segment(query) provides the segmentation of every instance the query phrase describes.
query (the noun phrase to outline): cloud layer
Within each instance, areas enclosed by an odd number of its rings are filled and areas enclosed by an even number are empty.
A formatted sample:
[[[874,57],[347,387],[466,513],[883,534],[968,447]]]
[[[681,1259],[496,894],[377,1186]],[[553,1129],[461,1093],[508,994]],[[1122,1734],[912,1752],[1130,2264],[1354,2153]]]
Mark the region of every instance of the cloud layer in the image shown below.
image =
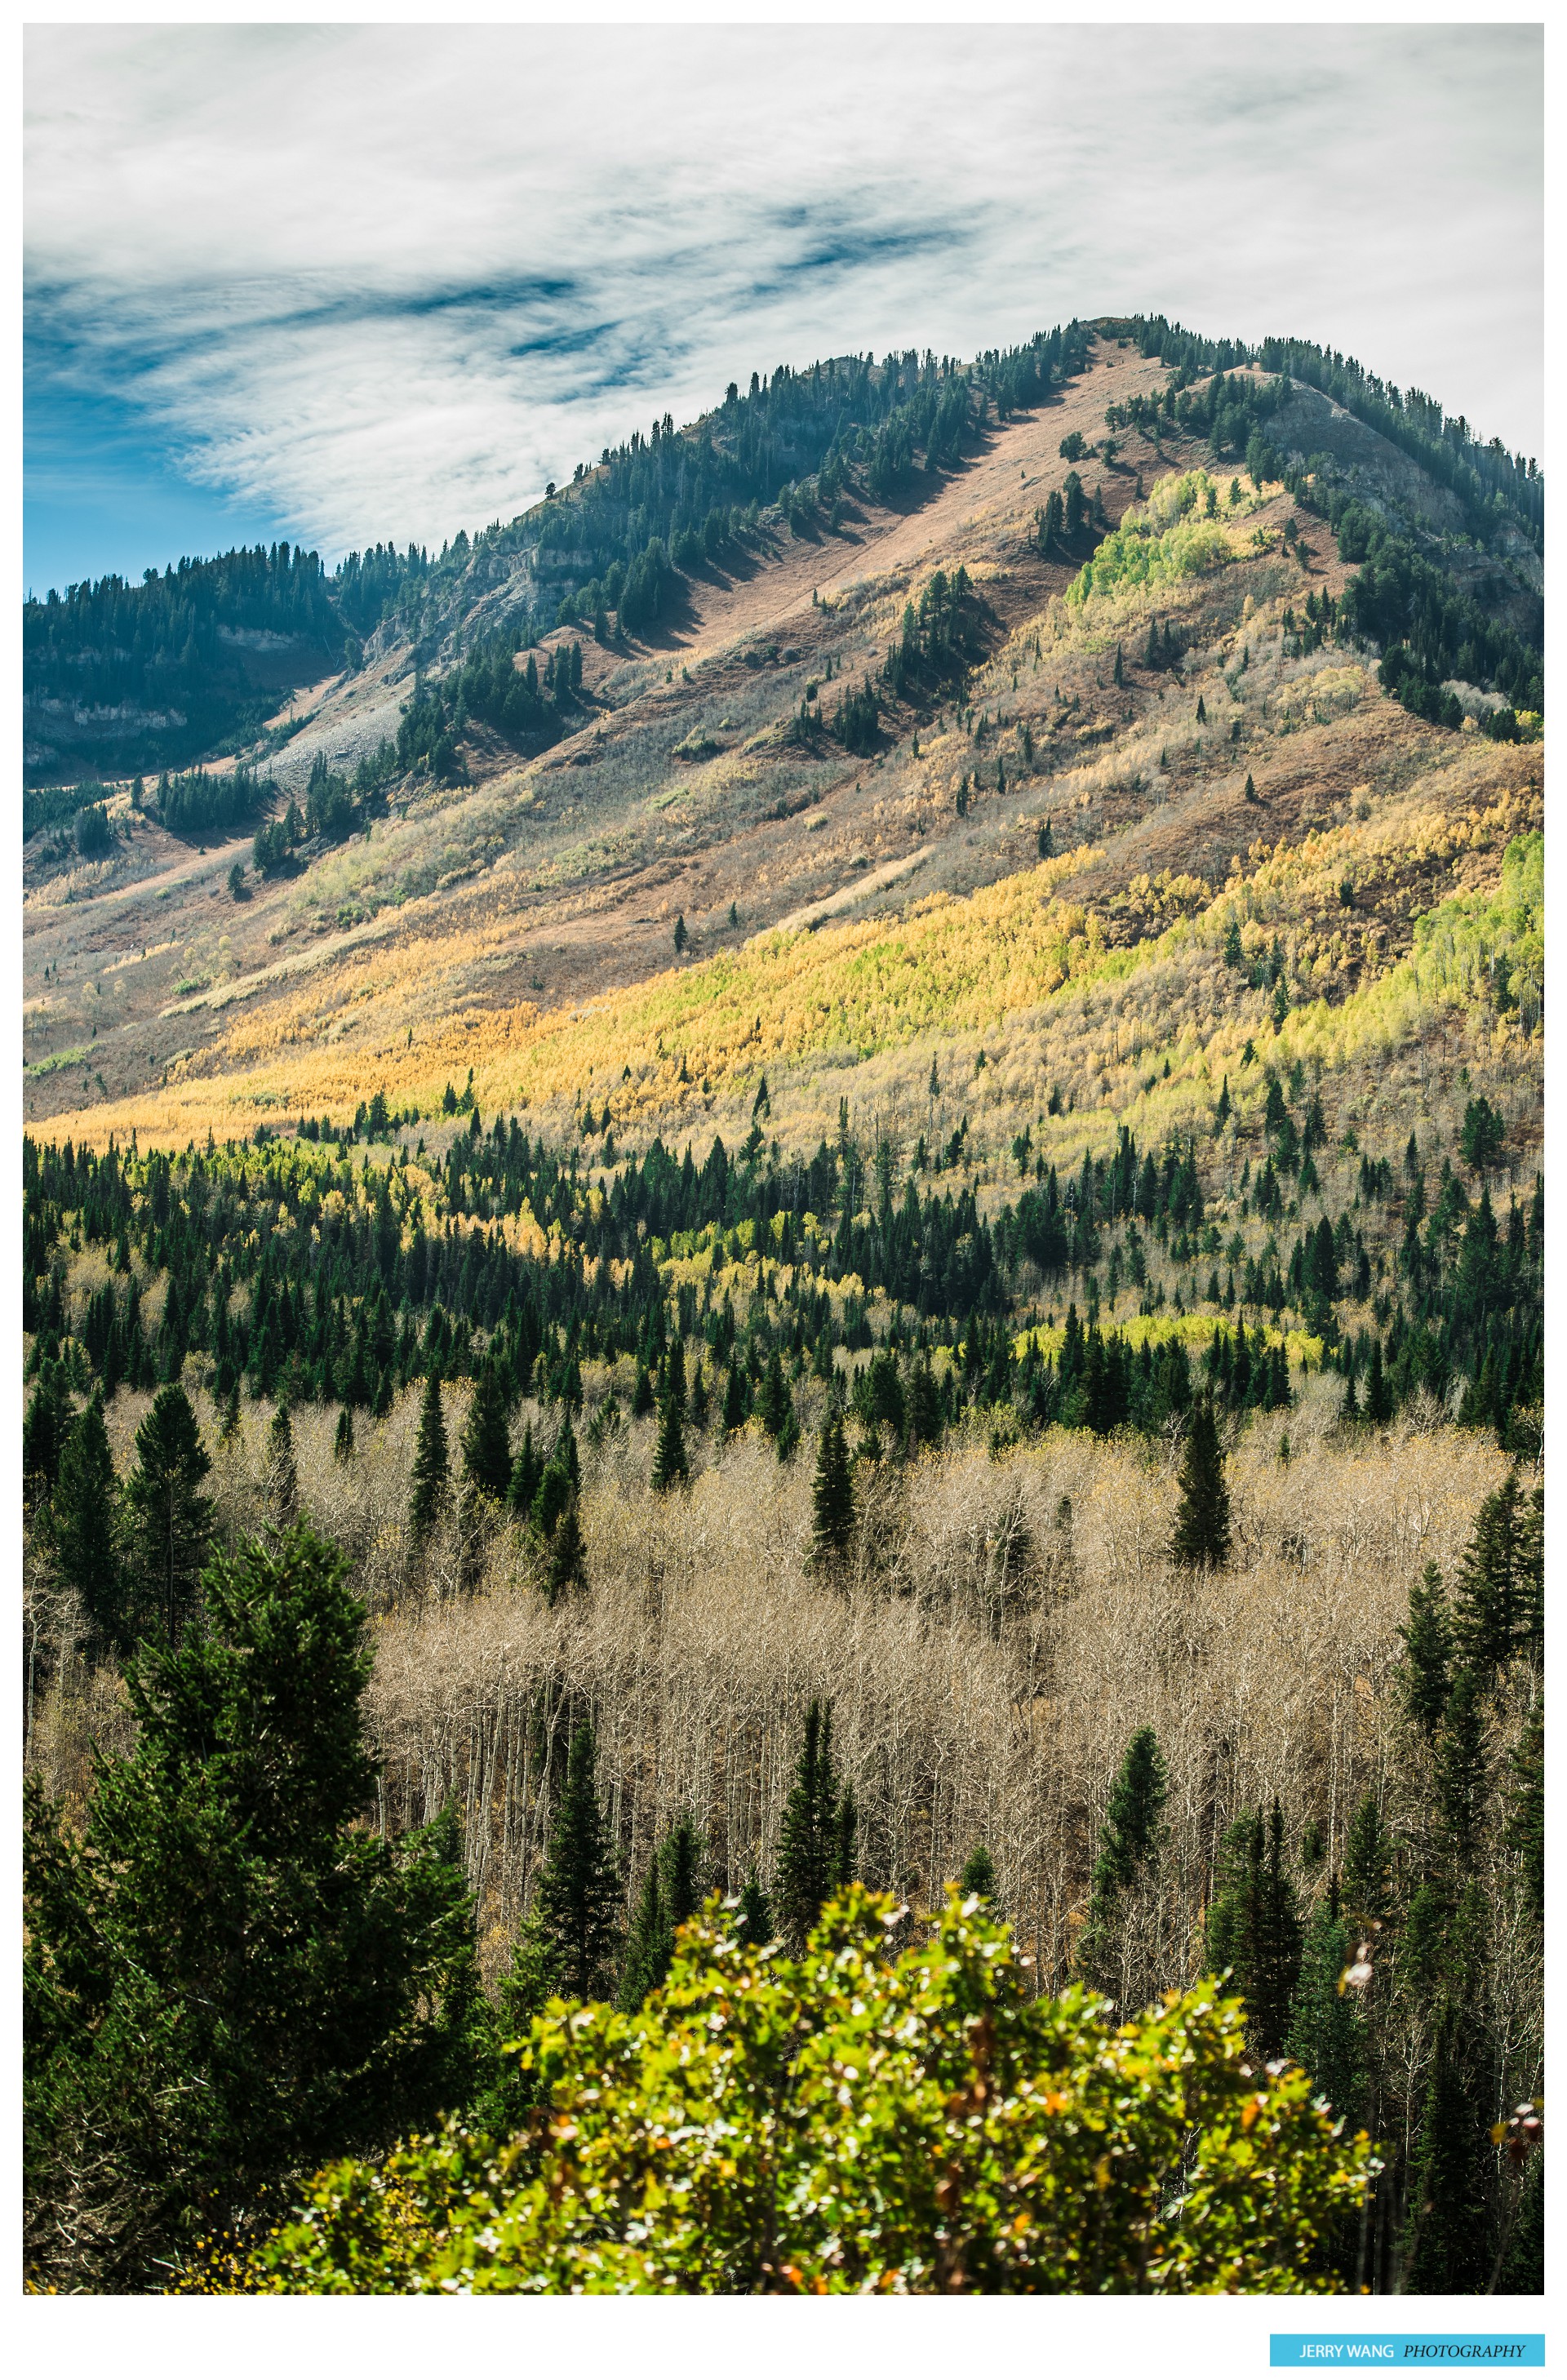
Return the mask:
[[[109,399],[140,424],[144,472],[176,474],[334,553],[381,538],[434,540],[505,516],[654,412],[687,419],[749,371],[868,346],[968,354],[1079,313],[1160,309],[1213,333],[1318,336],[1399,382],[1422,384],[1487,433],[1537,452],[1542,399],[1541,47],[1538,28],[667,28],[33,29],[27,37],[27,310],[30,421],[56,487],[69,474],[69,420]]]

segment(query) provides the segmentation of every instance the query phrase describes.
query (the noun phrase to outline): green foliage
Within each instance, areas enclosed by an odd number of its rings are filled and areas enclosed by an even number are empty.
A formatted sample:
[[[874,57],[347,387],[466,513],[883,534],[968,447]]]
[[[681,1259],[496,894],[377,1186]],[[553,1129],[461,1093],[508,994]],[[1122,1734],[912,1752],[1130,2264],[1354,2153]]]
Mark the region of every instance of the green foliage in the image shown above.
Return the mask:
[[[1167,1769],[1153,1730],[1145,1726],[1133,1735],[1111,1788],[1092,1876],[1089,1912],[1077,1943],[1075,1962],[1078,1975],[1115,1997],[1121,1993],[1122,1961],[1121,1934],[1124,1900],[1157,1861],[1160,1820],[1168,1791]]]
[[[212,1469],[190,1403],[182,1388],[171,1383],[160,1389],[136,1436],[137,1466],[125,1484],[132,1633],[160,1629],[170,1643],[176,1643],[197,1608],[200,1580],[213,1530],[215,1507],[200,1485]]]
[[[1214,487],[1206,472],[1193,471],[1159,481],[1145,506],[1130,508],[1118,528],[1103,540],[1067,589],[1067,603],[1079,610],[1092,594],[1108,595],[1122,588],[1150,589],[1211,572],[1232,559],[1229,537],[1219,524],[1191,516]]]
[[[1367,2077],[1367,2044],[1358,1997],[1342,1980],[1354,1964],[1356,1944],[1334,1892],[1316,1902],[1308,1919],[1284,2047],[1288,2056],[1308,2073],[1335,2115],[1353,2127],[1361,2120]]]
[[[852,1880],[855,1821],[853,1798],[846,1786],[841,1792],[832,1755],[832,1712],[813,1700],[807,1713],[804,1738],[795,1782],[784,1810],[781,1831],[774,1899],[781,1929],[796,1949],[801,1948],[832,1893]]]
[[[26,1828],[25,2060],[28,2262],[35,2283],[67,2289],[147,2289],[202,2228],[223,2229],[291,2171],[430,2121],[470,2089],[477,1990],[470,1910],[449,1821],[391,1849],[361,1825],[375,1791],[358,1709],[370,1666],[363,1609],[334,1550],[304,1528],[216,1557],[203,1577],[206,1622],[177,1648],[145,1648],[126,1671],[139,1737],[131,1757],[102,1764],[79,1840],[30,1783]]]
[[[1283,1868],[1282,1811],[1276,1798],[1266,1822],[1261,1808],[1238,1819],[1226,1835],[1224,1858],[1216,1884],[1207,1925],[1207,1954],[1215,1969],[1229,1970],[1246,2005],[1248,2031],[1261,2057],[1276,2056],[1284,2044],[1301,1960],[1301,1934],[1294,1888]]]
[[[449,1451],[443,1409],[439,1369],[432,1369],[427,1378],[421,1405],[410,1488],[409,1527],[417,1543],[427,1538],[446,1500],[449,1473]]]
[[[105,1424],[102,1394],[97,1391],[69,1429],[61,1456],[58,1479],[50,1501],[48,1525],[50,1540],[64,1581],[80,1598],[94,1651],[128,1647],[122,1568],[123,1542],[119,1492]]]
[[[463,1474],[474,1486],[499,1501],[505,1498],[512,1473],[506,1394],[497,1364],[489,1359],[479,1368],[463,1437]]]
[[[303,2208],[233,2278],[258,2292],[910,2293],[1328,2291],[1337,2287],[1325,2250],[1375,2170],[1365,2139],[1337,2139],[1303,2073],[1257,2073],[1245,2053],[1242,2010],[1205,1984],[1115,2031],[1083,1990],[1035,2000],[1003,1926],[951,1894],[929,1936],[888,1958],[894,1904],[855,1888],[832,1904],[797,1962],[743,1942],[714,1904],[686,1934],[664,1985],[635,2014],[552,2007],[535,2024],[526,2061],[548,2104],[536,2157],[455,2131],[401,2150],[381,2166],[338,2165],[310,2185]]]
[[[1195,1403],[1179,1481],[1180,1498],[1172,1550],[1173,1560],[1187,1566],[1221,1567],[1228,1560],[1231,1540],[1230,1502],[1211,1401],[1203,1398]]]
[[[965,1864],[960,1879],[960,1888],[965,1897],[975,1894],[993,1906],[999,1906],[998,1882],[993,1859],[984,1844],[980,1842],[971,1851]]]
[[[575,1730],[569,1750],[566,1774],[554,1811],[547,1859],[539,1882],[533,1914],[541,1942],[546,1946],[557,1988],[585,2000],[602,1989],[620,1933],[620,1868],[597,1797],[595,1782],[596,1749],[592,1726],[585,1724]]]
[[[1452,1628],[1440,1572],[1435,1563],[1427,1563],[1419,1581],[1410,1588],[1409,1625],[1400,1633],[1405,1646],[1400,1682],[1404,1709],[1428,1742],[1434,1739],[1446,1707],[1453,1648]]]
[[[817,1465],[812,1487],[813,1521],[812,1560],[829,1569],[845,1560],[853,1542],[856,1521],[855,1495],[841,1412],[832,1403],[825,1415],[819,1439]]]

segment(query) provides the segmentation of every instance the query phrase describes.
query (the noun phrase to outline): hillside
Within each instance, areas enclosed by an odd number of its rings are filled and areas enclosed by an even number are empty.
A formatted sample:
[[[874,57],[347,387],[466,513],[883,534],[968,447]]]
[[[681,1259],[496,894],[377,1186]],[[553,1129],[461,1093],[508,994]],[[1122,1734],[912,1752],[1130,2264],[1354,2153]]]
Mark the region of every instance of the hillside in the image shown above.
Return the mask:
[[[94,1755],[141,1756],[120,1662],[140,1632],[181,1639],[206,1551],[306,1513],[342,1551],[375,1774],[345,1820],[474,1896],[462,2076],[339,2139],[358,2151],[457,2105],[514,2130],[526,2107],[487,2034],[525,2029],[552,1983],[641,2007],[674,1874],[764,1912],[798,1887],[802,1796],[823,1802],[832,1875],[899,1894],[910,1938],[934,1939],[946,1878],[977,1876],[1030,1966],[1025,1996],[1088,1982],[1124,2011],[1229,1969],[1250,2059],[1295,2059],[1382,2162],[1276,2287],[1481,2289],[1538,2287],[1540,2176],[1517,2128],[1542,2074],[1544,859],[1540,479],[1432,407],[1305,346],[1244,352],[1147,322],[1081,326],[1010,356],[780,375],[774,449],[761,385],[688,431],[631,443],[519,524],[365,577],[356,651],[207,770],[64,791],[25,849],[24,1303],[29,1767],[79,1815]],[[602,1954],[566,1969],[550,1896],[570,1814],[604,1841]],[[149,2271],[80,2224],[69,2160],[43,2192],[39,2271]],[[185,1463],[187,1536],[172,1552],[146,1520],[155,1465]],[[812,1705],[831,1712],[846,1800],[806,1735]]]

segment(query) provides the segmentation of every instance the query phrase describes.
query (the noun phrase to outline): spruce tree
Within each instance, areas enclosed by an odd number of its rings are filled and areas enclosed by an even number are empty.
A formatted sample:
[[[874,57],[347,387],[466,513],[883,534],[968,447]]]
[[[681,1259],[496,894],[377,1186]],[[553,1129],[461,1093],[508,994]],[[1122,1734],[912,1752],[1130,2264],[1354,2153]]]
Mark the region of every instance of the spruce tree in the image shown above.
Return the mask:
[[[531,1424],[525,1425],[522,1443],[512,1468],[507,1492],[507,1502],[513,1512],[525,1517],[530,1515],[542,1475],[543,1463],[534,1446]]]
[[[1232,1827],[1226,1840],[1227,1860],[1208,1916],[1208,1957],[1215,1971],[1231,1970],[1234,1988],[1246,2002],[1249,2034],[1259,2055],[1271,2058],[1282,2048],[1298,1977],[1302,1942],[1293,1885],[1282,1871],[1282,1816],[1277,1797],[1266,1821],[1261,1807]]]
[[[796,1951],[801,1950],[827,1900],[848,1878],[847,1868],[852,1859],[854,1828],[852,1797],[840,1794],[832,1759],[831,1710],[813,1700],[808,1711],[801,1753],[782,1827],[775,1890],[778,1923]]]
[[[409,1526],[416,1546],[424,1544],[434,1526],[448,1495],[449,1451],[443,1410],[439,1367],[432,1367],[427,1378],[420,1412],[411,1478]]]
[[[679,1403],[672,1390],[666,1390],[660,1411],[658,1431],[652,1464],[650,1483],[655,1492],[665,1493],[689,1477],[689,1470]]]
[[[793,1416],[793,1403],[784,1375],[780,1354],[776,1347],[771,1354],[756,1409],[769,1436],[776,1439]]]
[[[1466,2036],[1470,2027],[1462,2010],[1450,2001],[1439,2010],[1429,2070],[1409,2178],[1401,2286],[1405,2294],[1469,2294],[1484,2289],[1488,2277],[1488,2138],[1482,2118],[1479,2077],[1473,2071]]]
[[[497,1364],[487,1356],[476,1380],[464,1431],[462,1451],[464,1475],[478,1489],[499,1501],[506,1496],[512,1471],[506,1394]]]
[[[545,1590],[547,1602],[553,1607],[565,1594],[586,1584],[586,1545],[580,1523],[577,1492],[571,1488],[551,1540]]]
[[[136,1628],[161,1628],[169,1644],[176,1642],[198,1600],[200,1580],[213,1530],[215,1508],[200,1486],[212,1467],[189,1401],[180,1386],[170,1383],[160,1389],[135,1438],[138,1464],[127,1482],[125,1498],[129,1524],[129,1563]]]
[[[1455,1632],[1464,1658],[1488,1687],[1517,1656],[1535,1654],[1540,1635],[1543,1592],[1543,1488],[1525,1501],[1516,1470],[1482,1503],[1461,1567],[1456,1597]]]
[[[1392,1903],[1392,1846],[1374,1792],[1367,1791],[1357,1805],[1348,1831],[1341,1878],[1342,1903],[1356,1929],[1381,1925],[1390,1915]]]
[[[81,1601],[92,1650],[125,1649],[128,1642],[121,1562],[120,1502],[101,1396],[97,1391],[67,1432],[60,1459],[59,1475],[48,1511],[48,1534],[63,1579]]]
[[[270,1520],[273,1526],[290,1527],[298,1514],[298,1487],[290,1414],[286,1400],[280,1399],[269,1427],[267,1442],[267,1490]]]
[[[1505,1839],[1509,1848],[1520,1857],[1524,1904],[1537,1918],[1544,1918],[1544,1846],[1545,1813],[1543,1702],[1537,1699],[1525,1721],[1522,1741],[1510,1757],[1511,1781]]]
[[[978,1843],[971,1851],[965,1864],[960,1878],[961,1888],[965,1895],[977,1895],[988,1901],[994,1902],[998,1897],[997,1878],[993,1860],[984,1843]]]
[[[538,1888],[536,1908],[539,1928],[554,1957],[562,1992],[581,2000],[601,1996],[620,1933],[619,1910],[621,1885],[618,1863],[598,1800],[595,1784],[596,1748],[592,1727],[585,1723],[573,1733],[565,1777],[554,1814],[547,1856]]]
[[[659,1857],[655,1856],[649,1861],[628,1932],[622,1974],[615,2003],[625,2013],[636,2013],[650,1994],[663,1982],[674,1951],[674,1934],[663,1902]]]
[[[1228,1559],[1231,1542],[1230,1502],[1211,1400],[1205,1397],[1195,1401],[1179,1484],[1180,1500],[1172,1548],[1172,1559],[1184,1565],[1221,1567]]]
[[[735,1932],[738,1938],[753,1949],[764,1949],[776,1938],[771,1902],[753,1869],[741,1891],[735,1920]]]
[[[362,1824],[376,1790],[359,1708],[371,1667],[366,1614],[337,1552],[303,1527],[217,1555],[203,1577],[205,1624],[174,1648],[144,1645],[126,1672],[138,1736],[129,1756],[102,1763],[82,1820],[66,1828],[33,1790],[26,1816],[26,2141],[29,2263],[39,2284],[120,2291],[166,2287],[170,2265],[205,2232],[256,2208],[267,2189],[372,2140],[424,2129],[469,2096],[480,1999],[469,1902],[452,1820],[392,1846]]]
[[[830,1405],[820,1436],[817,1465],[813,1484],[813,1535],[810,1559],[814,1567],[833,1568],[845,1560],[852,1547],[856,1524],[855,1495],[841,1414],[835,1403]]]
[[[1399,1632],[1405,1648],[1399,1672],[1400,1694],[1404,1709],[1428,1742],[1434,1740],[1447,1706],[1453,1649],[1452,1631],[1440,1572],[1434,1560],[1427,1564],[1420,1579],[1410,1590],[1408,1625]]]
[[[1434,1782],[1439,1826],[1455,1875],[1467,1870],[1476,1853],[1483,1822],[1488,1774],[1480,1684],[1474,1671],[1464,1668],[1454,1676],[1435,1748]]]
[[[46,1358],[23,1420],[22,1470],[29,1503],[33,1504],[49,1494],[55,1486],[65,1442],[71,1425],[71,1415],[59,1364]]]
[[[340,1410],[334,1442],[334,1459],[340,1463],[351,1462],[355,1453],[355,1439],[351,1408],[345,1404]]]
[[[733,1434],[745,1427],[748,1413],[748,1399],[745,1374],[741,1364],[733,1362],[728,1372],[723,1415],[723,1427],[725,1434]]]
[[[1342,1986],[1342,1977],[1352,1963],[1355,1945],[1335,1889],[1316,1903],[1307,1925],[1284,2047],[1288,2056],[1306,2070],[1337,2116],[1353,2131],[1358,2124],[1366,2083],[1367,2052],[1366,2026],[1354,1995]]]
[[[1122,1989],[1124,1902],[1157,1857],[1160,1820],[1168,1790],[1167,1769],[1153,1729],[1145,1726],[1133,1735],[1111,1787],[1092,1876],[1089,1912],[1076,1945],[1075,1964],[1080,1976],[1114,1996]]]

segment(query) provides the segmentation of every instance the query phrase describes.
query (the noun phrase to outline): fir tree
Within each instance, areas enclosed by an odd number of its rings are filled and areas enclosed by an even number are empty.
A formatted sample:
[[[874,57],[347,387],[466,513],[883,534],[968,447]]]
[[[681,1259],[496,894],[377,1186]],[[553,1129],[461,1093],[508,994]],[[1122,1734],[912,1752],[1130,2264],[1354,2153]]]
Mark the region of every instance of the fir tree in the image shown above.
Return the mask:
[[[487,1356],[475,1383],[463,1436],[462,1453],[464,1476],[478,1489],[499,1501],[506,1496],[512,1471],[506,1394],[497,1364]]]
[[[793,1402],[784,1375],[780,1354],[775,1347],[771,1355],[756,1409],[769,1436],[777,1439],[793,1417]]]
[[[279,1401],[269,1428],[267,1442],[267,1489],[272,1524],[288,1528],[297,1520],[298,1509],[298,1475],[289,1408],[285,1400]]]
[[[554,1958],[562,1991],[583,2000],[600,1996],[619,1935],[620,1869],[597,1798],[595,1783],[596,1747],[592,1727],[585,1723],[573,1733],[565,1781],[554,1814],[547,1857],[538,1888],[536,1907],[539,1927]]]
[[[840,1794],[832,1760],[831,1711],[814,1700],[808,1710],[802,1750],[782,1826],[775,1891],[779,1925],[796,1951],[801,1950],[826,1901],[847,1878],[844,1863],[845,1848],[852,1852],[852,1800]]]
[[[1407,2294],[1469,2294],[1484,2288],[1488,2276],[1487,2168],[1488,2142],[1480,2114],[1478,2079],[1471,2070],[1464,2016],[1451,2002],[1439,2011],[1409,2182],[1401,2286]]]
[[[449,1470],[449,1451],[442,1403],[440,1368],[432,1367],[427,1378],[420,1412],[411,1478],[409,1518],[410,1532],[416,1545],[423,1545],[433,1528],[447,1498]]]
[[[355,1439],[351,1407],[345,1404],[340,1410],[334,1440],[334,1458],[340,1463],[351,1462],[355,1454]]]
[[[525,1426],[522,1444],[513,1465],[507,1491],[507,1502],[513,1512],[526,1517],[531,1512],[543,1470],[543,1463],[534,1446],[531,1424]]]
[[[586,1546],[580,1522],[578,1500],[576,1488],[569,1488],[565,1507],[552,1536],[545,1587],[546,1600],[552,1607],[565,1594],[586,1584]]]
[[[1179,1483],[1180,1501],[1172,1549],[1172,1559],[1184,1565],[1221,1567],[1228,1559],[1231,1542],[1230,1502],[1211,1401],[1204,1397],[1195,1402]]]
[[[1465,1872],[1475,1857],[1483,1821],[1488,1779],[1480,1683],[1473,1670],[1463,1668],[1453,1678],[1439,1733],[1436,1738],[1434,1777],[1436,1805],[1441,1833],[1455,1873]]]
[[[1391,1388],[1385,1374],[1382,1342],[1379,1337],[1374,1337],[1367,1371],[1364,1411],[1367,1421],[1375,1427],[1383,1427],[1392,1419],[1394,1408]]]
[[[615,2002],[625,2013],[636,2013],[650,1993],[664,1982],[674,1949],[674,1933],[664,1905],[658,1856],[649,1861],[627,1936],[622,1977]]]
[[[1248,2010],[1248,2029],[1259,2055],[1270,2058],[1282,2049],[1297,1982],[1301,1951],[1300,1929],[1293,1886],[1282,1869],[1283,1825],[1277,1797],[1266,1822],[1261,1809],[1235,1823],[1226,1839],[1227,1861],[1208,1917],[1208,1956],[1215,1971],[1229,1969]]]
[[[771,1902],[753,1869],[740,1893],[735,1920],[735,1934],[741,1941],[757,1949],[764,1949],[776,1938]]]
[[[1405,1647],[1398,1679],[1403,1708],[1428,1742],[1434,1740],[1447,1706],[1450,1676],[1454,1650],[1452,1626],[1440,1572],[1435,1562],[1427,1562],[1420,1579],[1410,1590],[1408,1626],[1399,1632]]]
[[[732,1434],[744,1427],[748,1414],[748,1402],[745,1374],[741,1365],[735,1363],[731,1365],[727,1378],[723,1415],[723,1427],[725,1434]]]
[[[1352,2130],[1358,2124],[1366,2083],[1367,2032],[1355,1998],[1341,1982],[1353,1961],[1354,1944],[1335,1889],[1316,1903],[1308,1922],[1284,2047],[1287,2055],[1308,2072],[1335,2114]]]
[[[1456,1597],[1455,1632],[1464,1660],[1489,1683],[1518,1656],[1535,1654],[1541,1634],[1543,1594],[1543,1488],[1525,1501],[1516,1470],[1482,1503],[1462,1563]]]
[[[71,1421],[69,1404],[61,1380],[59,1366],[47,1359],[23,1418],[22,1470],[30,1504],[49,1494],[56,1482],[63,1449]]]
[[[841,1414],[834,1403],[830,1406],[820,1436],[817,1465],[812,1488],[813,1513],[812,1563],[820,1567],[833,1567],[846,1560],[853,1542],[856,1520],[855,1495]]]
[[[161,1626],[168,1643],[176,1643],[198,1599],[198,1585],[213,1526],[214,1506],[200,1487],[212,1467],[184,1389],[170,1383],[160,1390],[135,1439],[139,1464],[126,1484],[126,1501],[130,1531],[129,1566],[138,1626]]]
[[[1145,1726],[1133,1735],[1111,1787],[1092,1876],[1089,1911],[1076,1947],[1075,1964],[1079,1975],[1112,1995],[1120,1993],[1123,1963],[1123,1902],[1157,1857],[1160,1826],[1168,1789],[1166,1767],[1153,1729]]]
[[[971,1851],[962,1871],[960,1881],[964,1895],[976,1895],[993,1903],[998,1898],[997,1877],[993,1861],[985,1844],[979,1842]]]
[[[1524,1902],[1537,1918],[1544,1918],[1544,1845],[1545,1814],[1543,1701],[1537,1700],[1527,1718],[1521,1741],[1509,1759],[1512,1778],[1505,1838],[1509,1848],[1520,1856]]]
[[[470,2095],[480,1999],[469,1902],[452,1820],[391,1846],[362,1824],[376,1790],[359,1709],[371,1665],[364,1608],[337,1553],[304,1527],[216,1556],[203,1580],[206,1623],[176,1649],[144,1646],[126,1673],[138,1739],[128,1757],[102,1763],[82,1826],[66,1829],[35,1792],[27,1813],[27,2170],[29,2260],[37,2279],[116,2291],[166,2286],[170,2264],[200,2234],[255,2206],[268,2188],[372,2139],[423,2129]]]
[[[1392,1847],[1374,1793],[1368,1791],[1358,1803],[1349,1827],[1341,1879],[1342,1904],[1357,1930],[1381,1925],[1391,1912],[1392,1895]]]
[[[666,1390],[661,1408],[651,1474],[651,1485],[655,1492],[664,1493],[689,1478],[689,1470],[679,1403],[672,1390]]]
[[[100,1393],[96,1393],[70,1428],[61,1453],[59,1475],[49,1510],[49,1536],[63,1579],[81,1601],[93,1649],[126,1649],[128,1641],[121,1566],[119,1495]]]

